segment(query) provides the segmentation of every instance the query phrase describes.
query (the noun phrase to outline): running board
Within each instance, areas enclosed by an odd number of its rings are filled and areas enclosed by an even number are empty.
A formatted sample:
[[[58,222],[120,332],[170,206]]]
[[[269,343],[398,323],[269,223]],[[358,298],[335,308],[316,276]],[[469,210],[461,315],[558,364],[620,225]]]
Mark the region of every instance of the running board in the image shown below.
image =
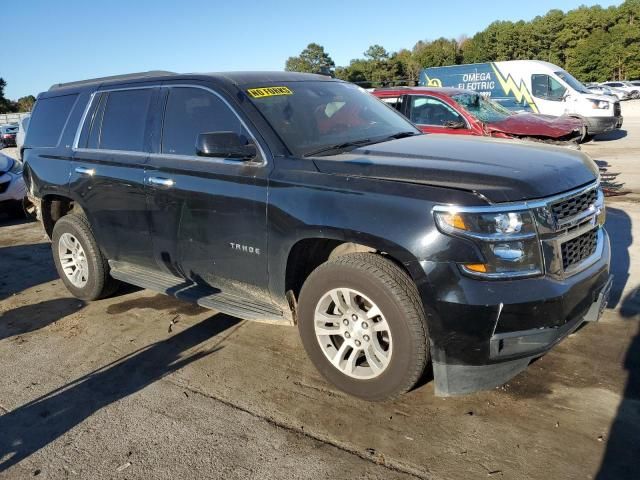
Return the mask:
[[[111,269],[110,273],[113,278],[143,288],[155,291],[197,304],[203,307],[218,311],[236,317],[249,320],[258,320],[279,323],[290,323],[284,316],[282,311],[272,304],[261,302],[249,301],[245,298],[229,294],[209,286],[197,284],[192,281],[154,270],[141,267],[124,262],[110,260],[109,264]]]

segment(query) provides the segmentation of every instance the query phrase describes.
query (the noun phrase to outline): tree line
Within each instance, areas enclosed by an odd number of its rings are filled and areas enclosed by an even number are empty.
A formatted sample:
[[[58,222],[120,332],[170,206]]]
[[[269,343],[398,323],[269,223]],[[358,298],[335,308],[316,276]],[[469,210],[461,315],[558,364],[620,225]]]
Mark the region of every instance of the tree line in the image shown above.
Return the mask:
[[[448,65],[524,59],[534,59],[548,61],[565,69],[584,82],[632,79],[640,79],[640,0],[626,0],[621,5],[604,8],[600,6],[583,6],[565,13],[561,10],[554,9],[529,21],[496,21],[471,37],[441,38],[431,41],[419,41],[410,49],[402,49],[396,52],[388,52],[382,45],[372,45],[363,53],[364,57],[351,60],[348,66],[337,66],[321,45],[311,43],[297,56],[288,58],[284,70],[317,73],[330,73],[341,79],[356,83],[365,87],[401,84],[416,85],[422,68]]]
[[[33,95],[22,97],[15,101],[6,98],[5,95],[4,90],[6,86],[6,81],[2,78],[0,78],[0,114],[8,113],[27,112],[31,111],[36,99]]]

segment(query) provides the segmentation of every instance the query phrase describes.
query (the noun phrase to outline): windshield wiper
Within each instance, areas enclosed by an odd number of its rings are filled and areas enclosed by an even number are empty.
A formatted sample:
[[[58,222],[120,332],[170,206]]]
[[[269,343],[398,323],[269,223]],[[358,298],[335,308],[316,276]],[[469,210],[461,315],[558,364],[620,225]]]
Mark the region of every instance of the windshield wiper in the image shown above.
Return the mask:
[[[327,146],[320,149],[309,152],[304,154],[304,158],[305,157],[313,156],[328,152],[346,149],[347,148],[360,146],[371,143],[371,139],[363,139],[341,143],[339,144]]]
[[[387,139],[399,139],[421,134],[421,133],[413,131],[403,131],[387,137]]]

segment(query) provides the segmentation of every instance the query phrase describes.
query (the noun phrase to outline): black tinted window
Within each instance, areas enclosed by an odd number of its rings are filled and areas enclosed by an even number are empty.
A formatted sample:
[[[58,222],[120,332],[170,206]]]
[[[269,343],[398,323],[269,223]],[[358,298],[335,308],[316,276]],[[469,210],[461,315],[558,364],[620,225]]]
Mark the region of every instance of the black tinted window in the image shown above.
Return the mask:
[[[78,95],[76,94],[49,98],[44,98],[37,101],[32,117],[26,140],[26,145],[33,147],[53,147],[57,146],[65,124]]]
[[[109,92],[104,109],[100,134],[99,149],[119,150],[144,151],[146,120],[152,94],[152,89],[137,89]]]
[[[198,88],[174,87],[169,91],[163,128],[162,152],[172,154],[196,155],[196,139],[200,133],[229,131],[244,135],[246,134],[239,119],[220,98],[209,92]]]

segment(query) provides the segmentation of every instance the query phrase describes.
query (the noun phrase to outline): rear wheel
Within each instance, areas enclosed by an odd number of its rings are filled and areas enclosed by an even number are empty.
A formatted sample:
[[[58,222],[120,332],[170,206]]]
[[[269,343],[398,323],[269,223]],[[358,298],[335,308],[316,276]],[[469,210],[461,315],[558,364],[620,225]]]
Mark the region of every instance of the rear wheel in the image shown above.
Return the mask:
[[[420,377],[428,361],[428,345],[425,316],[415,285],[409,276],[391,261],[372,253],[355,253],[341,256],[326,262],[310,274],[302,289],[298,306],[299,330],[303,344],[310,358],[322,375],[343,391],[363,399],[375,401],[391,399],[411,389]]]
[[[76,297],[85,300],[93,300],[105,297],[113,293],[117,288],[119,283],[109,275],[109,268],[107,260],[103,255],[98,246],[86,217],[80,214],[68,214],[57,221],[53,229],[52,242],[52,247],[55,265],[59,275],[68,290]]]

